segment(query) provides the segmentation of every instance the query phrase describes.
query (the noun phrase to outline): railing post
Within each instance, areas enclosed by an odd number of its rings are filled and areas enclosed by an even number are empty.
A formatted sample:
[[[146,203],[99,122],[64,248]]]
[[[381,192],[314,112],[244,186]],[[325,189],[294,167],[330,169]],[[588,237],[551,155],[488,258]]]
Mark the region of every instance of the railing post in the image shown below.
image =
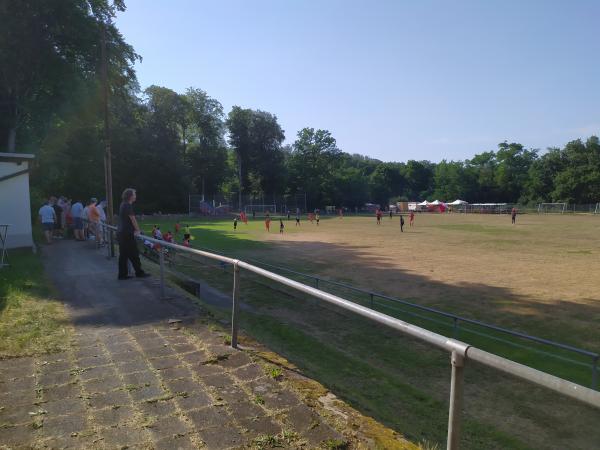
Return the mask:
[[[594,390],[598,390],[598,362],[599,358],[597,354],[593,359],[592,374],[592,389]]]
[[[233,265],[234,268],[233,273],[234,276],[233,281],[232,305],[231,338],[231,348],[237,348],[238,342],[238,330],[239,326],[238,322],[239,316],[239,300],[240,280],[240,276],[238,264],[238,261],[236,260]]]
[[[453,349],[451,356],[452,371],[451,376],[451,383],[450,400],[448,426],[447,450],[457,450],[459,446],[461,419],[463,399],[464,373],[464,355]]]
[[[164,248],[160,246],[159,252],[160,274],[160,286],[161,298],[163,299],[166,297],[165,292],[164,269]]]

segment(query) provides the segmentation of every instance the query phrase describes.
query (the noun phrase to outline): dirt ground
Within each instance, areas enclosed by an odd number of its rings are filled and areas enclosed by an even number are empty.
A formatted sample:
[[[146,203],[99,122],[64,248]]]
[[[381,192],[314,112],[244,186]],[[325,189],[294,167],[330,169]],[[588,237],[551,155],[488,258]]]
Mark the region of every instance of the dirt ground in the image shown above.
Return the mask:
[[[581,215],[520,215],[513,227],[509,216],[448,214],[440,215],[421,214],[416,216],[414,228],[405,223],[404,232],[400,232],[399,218],[384,217],[378,226],[374,217],[348,217],[322,220],[319,226],[303,220],[301,227],[294,227],[289,221],[283,236],[278,233],[264,233],[258,229],[252,231],[274,244],[263,256],[292,267],[317,270],[321,275],[439,308],[534,333],[542,332],[548,338],[567,337],[568,342],[593,349],[600,350],[600,338],[591,330],[600,317],[600,301],[595,274],[600,271],[600,240],[598,236],[600,217]],[[555,330],[554,324],[568,322],[568,332]],[[574,336],[572,330],[581,331]]]

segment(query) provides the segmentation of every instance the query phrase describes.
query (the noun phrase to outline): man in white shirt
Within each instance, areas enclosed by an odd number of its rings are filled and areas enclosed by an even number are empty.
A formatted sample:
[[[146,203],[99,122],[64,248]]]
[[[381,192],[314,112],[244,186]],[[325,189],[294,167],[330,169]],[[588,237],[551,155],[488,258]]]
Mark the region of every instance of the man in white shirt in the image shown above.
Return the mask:
[[[39,214],[47,244],[52,244],[52,234],[54,230],[54,226],[56,221],[56,214],[52,206],[50,201],[49,201],[39,209],[38,215]]]

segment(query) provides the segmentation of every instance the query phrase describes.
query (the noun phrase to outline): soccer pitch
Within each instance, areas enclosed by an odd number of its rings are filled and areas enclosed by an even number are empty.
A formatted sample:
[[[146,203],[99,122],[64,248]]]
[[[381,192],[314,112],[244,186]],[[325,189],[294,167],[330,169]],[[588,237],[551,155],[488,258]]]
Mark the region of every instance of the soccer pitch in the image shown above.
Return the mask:
[[[600,218],[592,216],[519,215],[514,227],[509,216],[448,214],[439,215],[418,214],[412,229],[407,220],[402,234],[398,217],[384,217],[378,226],[375,217],[322,218],[319,226],[303,217],[300,227],[284,218],[284,234],[279,234],[279,220],[273,220],[268,234],[262,218],[239,224],[234,232],[232,220],[183,220],[191,226],[194,247],[211,249],[244,259],[250,258],[362,287],[408,301],[594,351],[600,351],[600,337],[596,327],[600,318],[600,301],[596,292],[594,275],[600,268],[600,248],[596,236]],[[308,301],[300,302],[275,290],[259,287],[246,288],[247,297],[254,310],[242,320],[242,328],[289,359],[363,411],[412,438],[443,442],[449,365],[444,355],[358,319],[337,314]],[[543,390],[529,398],[530,385],[472,366],[467,373],[476,374],[467,390],[466,448],[548,448],[573,445],[585,448],[599,436],[592,423],[600,419],[595,411],[563,401],[560,408],[549,407],[542,413],[535,407],[551,401]],[[588,386],[590,373],[549,362],[552,358],[507,347],[466,332],[458,338]],[[450,336],[452,329],[406,317],[378,307],[382,311]],[[199,271],[196,275],[229,292],[229,278]],[[577,427],[591,431],[576,435],[556,423],[568,422],[569,415],[581,418]],[[143,227],[148,233],[156,222],[163,232],[172,228],[172,222],[146,218]],[[355,293],[326,289],[357,301]]]

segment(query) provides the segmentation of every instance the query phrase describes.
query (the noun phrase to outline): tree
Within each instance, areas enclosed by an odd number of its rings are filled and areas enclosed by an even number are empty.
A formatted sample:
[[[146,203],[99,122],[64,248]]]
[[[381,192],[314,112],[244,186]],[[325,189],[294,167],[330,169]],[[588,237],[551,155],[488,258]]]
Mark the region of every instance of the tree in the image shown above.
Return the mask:
[[[429,197],[434,190],[433,181],[434,165],[428,161],[421,161],[409,160],[404,167],[404,176],[407,181],[407,187],[405,191],[405,197],[414,200]]]
[[[282,173],[284,156],[280,146],[286,136],[277,121],[276,116],[260,110],[243,109],[238,106],[234,106],[231,111],[226,122],[229,132],[229,143],[236,153],[237,161],[237,171],[239,186],[239,207],[242,207],[242,193],[253,186],[254,190],[259,189],[266,193],[272,193],[279,186],[278,175]]]
[[[324,206],[324,202],[327,197],[332,198],[325,193],[331,193],[331,189],[325,189],[327,182],[331,181],[331,177],[337,162],[341,160],[341,153],[336,145],[336,141],[328,130],[305,128],[298,132],[296,140],[293,145],[293,150],[288,161],[289,183],[293,194],[304,191],[306,193],[309,205],[313,206]]]
[[[258,182],[261,192],[268,194],[274,194],[279,190],[283,188],[283,167],[284,156],[280,146],[285,138],[284,133],[277,121],[277,117],[265,111],[254,111],[252,117],[252,122],[251,135],[252,141],[251,164],[250,171],[258,178]]]
[[[554,189],[551,194],[553,201],[580,203],[594,203],[599,201],[600,197],[600,146],[598,137],[592,136],[584,143],[579,139],[568,143],[562,152],[565,162],[564,169],[555,175]]]
[[[470,200],[468,181],[463,162],[456,162],[443,160],[435,166],[434,175],[434,182],[435,190],[432,197],[448,201],[459,199]]]
[[[402,172],[403,166],[396,163],[380,163],[371,174],[369,177],[369,191],[371,195],[371,199],[382,206],[387,206],[391,197],[401,195],[405,187],[406,181]]]
[[[32,1],[28,2],[17,2],[10,0],[0,0],[0,15],[3,19],[0,34],[0,145],[10,152],[15,151],[16,145],[31,144],[44,133],[56,112],[61,110],[60,106],[70,99],[74,86],[81,82],[96,83],[100,57],[100,39],[102,28],[106,29],[110,82],[114,91],[136,83],[133,65],[138,56],[124,40],[112,22],[116,12],[124,10],[122,1],[110,2],[106,0],[67,0],[59,2]]]
[[[197,191],[207,194],[216,194],[221,184],[230,176],[224,139],[225,129],[223,107],[219,102],[200,89],[188,88],[185,95],[185,99],[189,106],[188,111],[188,121],[189,127],[188,138],[191,143],[187,148],[185,157],[192,175],[192,181]]]
[[[552,194],[555,189],[555,181],[556,175],[566,168],[566,159],[559,148],[550,148],[547,152],[532,163],[529,169],[525,186],[525,196],[524,201],[534,203],[553,202]]]
[[[465,161],[466,169],[476,179],[477,195],[470,201],[481,202],[497,202],[497,187],[495,178],[495,174],[497,166],[496,156],[494,152],[490,151],[491,152],[485,152],[474,156],[473,159]]]
[[[496,154],[497,169],[495,176],[495,181],[497,185],[498,196],[496,201],[512,203],[519,201],[524,196],[530,167],[537,158],[537,150],[526,150],[521,144],[513,143],[508,144],[506,141],[499,144]]]

